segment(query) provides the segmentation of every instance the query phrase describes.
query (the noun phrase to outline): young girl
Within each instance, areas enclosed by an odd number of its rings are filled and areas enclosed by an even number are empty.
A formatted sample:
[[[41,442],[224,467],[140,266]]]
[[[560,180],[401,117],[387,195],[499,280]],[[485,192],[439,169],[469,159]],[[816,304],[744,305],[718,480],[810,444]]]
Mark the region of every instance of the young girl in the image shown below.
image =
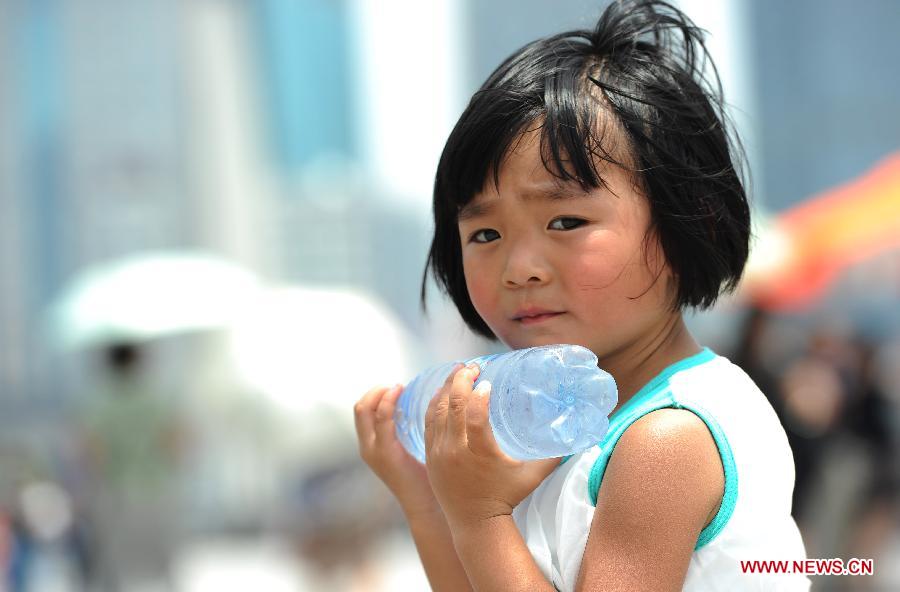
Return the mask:
[[[700,33],[682,13],[662,1],[613,2],[592,31],[569,32],[533,42],[506,59],[475,94],[449,137],[438,167],[434,195],[435,233],[427,264],[473,331],[516,349],[563,342],[589,347],[616,380],[620,396],[604,440],[588,451],[563,459],[519,463],[503,454],[494,441],[487,417],[488,384],[472,391],[478,367],[459,367],[431,402],[426,419],[426,465],[419,465],[398,443],[392,418],[401,386],[372,388],[354,407],[361,456],[397,497],[404,511],[430,583],[435,590],[541,591],[546,590],[808,590],[809,580],[801,574],[743,573],[742,561],[806,559],[790,506],[795,468],[785,434],[767,400],[743,371],[696,342],[681,319],[684,308],[706,308],[738,283],[748,254],[749,212],[744,190],[733,163],[721,104],[702,74],[705,50]]]

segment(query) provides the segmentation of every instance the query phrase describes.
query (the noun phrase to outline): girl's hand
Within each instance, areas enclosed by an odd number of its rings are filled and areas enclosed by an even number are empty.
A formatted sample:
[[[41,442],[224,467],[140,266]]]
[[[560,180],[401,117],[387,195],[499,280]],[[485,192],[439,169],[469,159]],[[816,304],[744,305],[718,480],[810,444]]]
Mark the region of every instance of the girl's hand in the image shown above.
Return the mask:
[[[392,387],[377,387],[368,391],[354,406],[355,424],[361,458],[385,484],[397,499],[407,517],[411,519],[422,515],[432,515],[441,510],[430,487],[426,468],[407,452],[397,438],[393,418],[397,400],[403,389],[399,384]]]
[[[508,457],[499,447],[494,438],[488,417],[489,383],[484,382],[473,392],[473,384],[480,370],[476,363],[452,373],[436,397],[431,401],[425,418],[426,466],[431,485],[451,528],[456,532],[458,528],[468,528],[500,515],[510,515],[512,511],[560,462],[559,458],[525,462]]]

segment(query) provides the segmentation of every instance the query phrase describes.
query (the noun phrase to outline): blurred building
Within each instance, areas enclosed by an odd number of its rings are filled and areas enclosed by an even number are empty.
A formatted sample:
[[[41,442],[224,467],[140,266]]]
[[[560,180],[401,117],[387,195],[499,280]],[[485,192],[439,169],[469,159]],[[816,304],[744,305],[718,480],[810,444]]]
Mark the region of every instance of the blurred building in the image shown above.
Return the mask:
[[[870,0],[857,4],[831,0],[799,0],[786,3],[772,0],[746,2],[747,26],[750,31],[756,66],[751,73],[758,111],[761,164],[764,176],[762,190],[767,204],[774,210],[781,210],[808,197],[860,175],[900,146],[900,114],[895,107],[900,101],[900,78],[895,75],[897,58],[900,54],[900,37],[896,32],[900,22],[900,4],[891,0]]]
[[[382,297],[415,335],[432,336],[418,308],[418,290],[430,234],[430,192],[435,165],[444,141],[468,97],[505,55],[540,35],[593,25],[605,2],[581,0],[554,3],[458,0],[382,3],[371,0],[161,0],[149,3],[136,0],[0,0],[0,290],[0,408],[50,406],[72,389],[44,340],[43,311],[76,272],[93,263],[136,251],[159,248],[200,247],[216,251],[273,279],[307,284],[358,287]],[[778,210],[857,174],[898,146],[900,81],[893,73],[893,57],[900,54],[900,6],[891,0],[871,0],[856,6],[837,0],[784,2],[735,0],[713,4],[684,0],[680,4],[712,33],[710,44],[751,154],[757,202]],[[435,310],[448,310],[433,296]]]

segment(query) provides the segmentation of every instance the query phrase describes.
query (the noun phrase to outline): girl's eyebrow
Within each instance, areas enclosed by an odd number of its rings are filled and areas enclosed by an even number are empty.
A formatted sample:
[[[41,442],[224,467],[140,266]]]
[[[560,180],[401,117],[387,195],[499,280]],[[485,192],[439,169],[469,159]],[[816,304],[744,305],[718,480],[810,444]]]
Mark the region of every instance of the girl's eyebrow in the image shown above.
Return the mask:
[[[526,191],[520,195],[521,199],[531,202],[536,200],[553,201],[560,201],[586,197],[590,194],[577,186],[573,187],[556,185],[550,187],[536,188]],[[472,200],[460,210],[457,216],[457,221],[460,222],[482,216],[488,213],[494,209],[495,200],[488,202],[479,202]]]

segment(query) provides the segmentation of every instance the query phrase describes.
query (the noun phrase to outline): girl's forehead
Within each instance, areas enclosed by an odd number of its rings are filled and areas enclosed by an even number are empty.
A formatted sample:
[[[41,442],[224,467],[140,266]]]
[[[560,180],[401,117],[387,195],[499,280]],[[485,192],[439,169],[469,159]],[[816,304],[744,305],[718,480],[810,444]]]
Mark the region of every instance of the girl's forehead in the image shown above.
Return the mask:
[[[459,222],[487,213],[494,208],[495,202],[509,198],[518,206],[540,202],[570,200],[574,198],[595,197],[599,193],[610,193],[615,196],[642,192],[634,184],[633,172],[625,170],[622,163],[616,164],[598,156],[594,164],[600,186],[586,189],[575,177],[572,170],[565,171],[569,178],[564,178],[560,171],[551,169],[556,166],[567,167],[567,160],[563,154],[562,163],[556,163],[547,152],[547,145],[543,125],[534,125],[517,135],[510,144],[499,164],[497,171],[488,173],[481,189],[459,208],[458,218]],[[622,145],[617,137],[614,141],[607,132],[604,137],[617,154],[621,151]]]
[[[579,182],[574,171],[569,168],[566,155],[562,154],[559,162],[555,162],[549,152],[541,127],[526,130],[517,136],[510,145],[500,163],[496,176],[489,174],[481,191],[473,195],[473,200],[505,193],[526,193],[533,191],[548,193],[585,193],[583,184]],[[625,170],[631,166],[631,155],[625,148],[626,143],[614,127],[611,134],[608,129],[602,134],[606,157],[595,149],[587,150],[593,157],[594,170],[601,185],[612,179],[620,181],[624,178],[632,179],[633,171]],[[565,167],[565,171],[556,170],[556,166]]]
[[[589,202],[604,208],[613,208],[618,211],[622,208],[649,208],[649,204],[643,193],[632,181],[628,172],[618,167],[612,167],[604,174],[603,185],[586,191],[578,181],[564,181],[547,171],[539,159],[538,164],[546,174],[516,176],[510,173],[499,177],[500,184],[495,184],[491,178],[486,183],[484,188],[473,196],[471,200],[460,208],[457,215],[457,222],[462,223],[507,207],[519,208],[537,206],[549,203],[585,204]]]
[[[527,204],[538,202],[573,200],[581,198],[591,198],[591,192],[586,192],[576,183],[545,182],[545,183],[519,186],[508,191],[498,191],[492,183],[487,190],[475,195],[471,201],[460,209],[457,220],[461,222],[487,213],[493,210],[496,204],[503,199],[512,199]],[[505,193],[506,197],[502,197]]]
[[[495,199],[507,194],[521,196],[527,199],[531,197],[546,197],[556,195],[575,195],[585,193],[577,181],[566,181],[550,171],[541,154],[541,135],[539,130],[523,132],[511,145],[501,162],[495,179],[492,174],[486,180],[483,189],[474,195],[472,201],[479,201]]]

